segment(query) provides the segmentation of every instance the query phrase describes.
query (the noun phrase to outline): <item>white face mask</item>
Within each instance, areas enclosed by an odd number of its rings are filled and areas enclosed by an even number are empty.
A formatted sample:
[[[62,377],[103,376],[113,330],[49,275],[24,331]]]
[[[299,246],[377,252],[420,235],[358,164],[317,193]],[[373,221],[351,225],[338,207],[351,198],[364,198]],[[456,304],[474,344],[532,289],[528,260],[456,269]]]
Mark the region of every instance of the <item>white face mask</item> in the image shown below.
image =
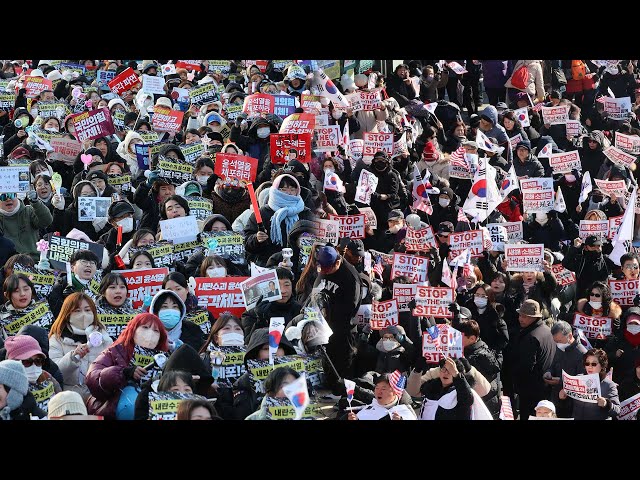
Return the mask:
[[[537,213],[536,216],[535,220],[538,224],[542,225],[546,224],[548,220],[548,216],[545,214],[541,213]]]
[[[600,309],[602,306],[602,302],[599,302],[589,301],[589,303],[593,309]]]
[[[50,132],[59,132],[59,129],[55,127],[48,127],[44,129],[47,131]]]
[[[122,229],[123,233],[128,233],[132,231],[133,229],[133,219],[132,217],[128,217],[117,222],[118,225],[122,226]]]
[[[389,228],[389,232],[393,234],[396,234],[401,229],[401,225],[393,225],[393,226]]]
[[[626,328],[629,333],[633,335],[640,333],[640,325],[635,324],[631,324],[626,326]]]
[[[83,331],[93,323],[94,319],[92,312],[78,312],[70,314],[69,321],[71,326]]]
[[[196,176],[196,179],[199,184],[206,187],[209,176]]]
[[[448,199],[444,199],[440,198],[439,201],[440,206],[442,207],[446,207],[450,204],[450,200]]]
[[[269,136],[270,132],[270,128],[266,127],[267,128],[258,128],[256,132],[257,136],[260,138],[265,138]]]
[[[151,349],[155,349],[159,341],[160,337],[160,333],[155,331],[150,328],[146,328],[139,327],[136,331],[134,335],[134,343],[144,348]]]
[[[240,333],[235,333],[227,333],[220,335],[220,346],[244,346],[244,335]]]
[[[206,273],[209,278],[213,278],[226,277],[226,269],[223,267],[210,267],[206,269]]]
[[[383,340],[383,347],[386,352],[391,351],[395,349],[399,345],[397,341],[393,340]]]
[[[565,178],[567,182],[572,183],[576,181],[576,179],[575,175],[571,174],[565,174]]]
[[[332,112],[332,117],[336,120],[340,119],[342,116],[342,112],[334,109]]]
[[[568,346],[570,346],[570,344],[568,343],[560,343],[556,342],[557,347],[562,351],[565,351]]]
[[[34,384],[35,384],[37,380],[41,375],[43,370],[42,367],[36,366],[35,364],[30,367],[25,368],[25,372],[28,379],[29,383]]]
[[[482,308],[486,307],[488,302],[488,299],[486,298],[474,297],[474,302],[477,307]]]

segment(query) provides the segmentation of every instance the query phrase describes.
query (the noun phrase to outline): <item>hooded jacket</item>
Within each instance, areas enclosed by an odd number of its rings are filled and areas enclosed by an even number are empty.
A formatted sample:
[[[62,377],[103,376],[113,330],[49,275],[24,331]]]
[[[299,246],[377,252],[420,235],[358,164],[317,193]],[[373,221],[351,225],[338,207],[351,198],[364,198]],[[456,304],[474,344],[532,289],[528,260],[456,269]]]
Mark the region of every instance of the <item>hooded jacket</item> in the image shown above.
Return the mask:
[[[118,146],[116,149],[116,153],[125,161],[133,177],[137,175],[139,171],[139,168],[136,155],[129,152],[129,147],[133,139],[137,139],[142,141],[140,134],[130,129],[122,142]]]
[[[61,236],[65,236],[74,228],[84,232],[93,242],[97,242],[101,235],[107,232],[112,227],[107,224],[97,232],[92,221],[78,221],[78,198],[81,191],[85,185],[89,185],[94,192],[94,196],[98,197],[98,192],[95,186],[90,181],[82,180],[77,183],[73,189],[73,200],[71,204],[68,208],[64,210],[54,209],[53,221]]]
[[[278,133],[278,127],[273,123],[261,117],[253,121],[247,132],[247,135],[243,135],[240,127],[235,124],[231,127],[230,140],[235,143],[249,156],[258,159],[258,164],[257,171],[262,172],[266,160],[270,154],[270,143],[269,136],[264,139],[257,138],[257,130],[261,127],[268,126],[271,133]]]
[[[21,138],[17,136],[18,129],[13,122],[9,122],[4,128],[2,132],[4,136],[3,143],[5,155],[8,155],[14,148],[27,139],[27,135]],[[30,113],[26,108],[20,107],[14,111],[13,119],[16,119],[26,114],[29,118],[29,125],[33,125],[34,119]]]
[[[604,133],[599,130],[593,130],[588,136],[583,138],[583,146],[579,150],[580,157],[582,168],[582,173],[589,171],[593,185],[595,186],[594,180],[603,164],[607,159],[603,152],[604,146]],[[588,144],[590,138],[596,141],[598,145],[595,149],[591,149]]]
[[[0,213],[0,235],[13,242],[15,249],[18,253],[29,254],[37,263],[41,254],[36,250],[36,243],[40,240],[39,229],[48,227],[52,223],[53,218],[47,206],[42,201],[37,200],[29,205],[25,205],[22,200],[16,199],[19,203],[19,210],[10,217]]]
[[[168,330],[168,333],[180,327],[181,323],[181,332],[180,339],[183,343],[192,347],[196,352],[200,350],[205,340],[204,335],[199,326],[188,320],[184,320],[187,313],[185,304],[176,293],[171,290],[166,289],[162,289],[155,294],[152,300],[148,311],[158,317],[161,306],[158,300],[166,295],[170,296],[179,305],[181,317],[180,321],[172,330]]]
[[[480,114],[490,119],[492,123],[492,127],[489,131],[483,132],[487,137],[493,137],[497,139],[499,145],[503,147],[508,151],[509,148],[507,142],[509,142],[509,138],[503,126],[498,123],[498,113],[496,107],[492,105],[488,105],[488,106],[484,108]]]
[[[224,216],[226,220],[232,223],[251,205],[250,197],[247,189],[243,188],[239,189],[233,188],[233,190],[241,190],[238,196],[228,196],[220,184],[216,184],[216,185],[211,193],[211,198],[213,205],[213,211]],[[227,229],[231,230],[231,226]]]

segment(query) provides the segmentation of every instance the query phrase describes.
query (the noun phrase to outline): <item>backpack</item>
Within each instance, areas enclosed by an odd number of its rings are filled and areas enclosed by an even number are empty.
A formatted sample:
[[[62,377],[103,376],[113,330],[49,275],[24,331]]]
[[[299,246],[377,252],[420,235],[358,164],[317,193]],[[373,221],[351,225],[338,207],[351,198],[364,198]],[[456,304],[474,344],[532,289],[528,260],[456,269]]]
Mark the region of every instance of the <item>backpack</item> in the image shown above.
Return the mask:
[[[575,80],[581,80],[585,77],[586,73],[586,68],[582,60],[572,60],[571,65],[572,78]]]
[[[513,72],[511,79],[511,83],[514,88],[521,90],[525,90],[527,87],[529,78],[529,74],[527,66],[523,65]]]

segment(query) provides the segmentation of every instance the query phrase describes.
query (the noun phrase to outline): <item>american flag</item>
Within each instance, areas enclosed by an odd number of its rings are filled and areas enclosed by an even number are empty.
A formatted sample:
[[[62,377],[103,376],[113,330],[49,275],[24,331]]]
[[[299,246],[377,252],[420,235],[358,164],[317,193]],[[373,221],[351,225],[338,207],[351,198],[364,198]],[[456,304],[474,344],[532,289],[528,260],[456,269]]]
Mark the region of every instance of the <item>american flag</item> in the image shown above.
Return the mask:
[[[469,219],[468,218],[464,212],[462,208],[460,208],[458,212],[458,215],[457,220],[460,221],[464,222],[469,223]]]
[[[406,376],[402,374],[399,370],[395,370],[394,372],[390,374],[389,379],[391,387],[396,395],[400,398],[406,386],[407,379]]]
[[[544,107],[544,103],[543,102],[539,102],[541,103],[536,104],[532,107],[533,111],[538,112]]]
[[[372,270],[376,273],[382,278],[384,268],[382,262],[380,255],[376,258],[376,262],[375,264],[372,268]]]
[[[500,420],[514,420],[514,416],[509,396],[501,396],[501,408],[499,416]]]
[[[451,153],[450,158],[450,164],[455,165],[468,169],[468,166],[465,160],[464,155],[466,152],[465,148],[461,145],[458,149]]]
[[[604,103],[603,104],[606,102],[606,98],[608,97],[602,96],[596,99],[596,101],[600,103]]]

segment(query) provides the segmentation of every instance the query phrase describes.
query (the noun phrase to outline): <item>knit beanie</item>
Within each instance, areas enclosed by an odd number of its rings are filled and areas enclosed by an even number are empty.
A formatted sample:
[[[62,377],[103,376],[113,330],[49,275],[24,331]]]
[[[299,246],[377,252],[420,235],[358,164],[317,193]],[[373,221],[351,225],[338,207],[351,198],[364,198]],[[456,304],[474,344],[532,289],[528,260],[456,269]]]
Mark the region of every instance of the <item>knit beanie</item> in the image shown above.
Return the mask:
[[[4,409],[0,410],[0,417],[4,418],[8,416],[9,412],[15,410],[22,404],[24,397],[27,393],[29,384],[24,367],[21,362],[13,360],[0,361],[0,383],[10,389],[6,399],[7,405]]]
[[[61,417],[65,415],[72,415],[74,414],[87,415],[87,409],[80,394],[74,391],[63,391],[53,396],[48,403],[48,418],[54,418]]]

